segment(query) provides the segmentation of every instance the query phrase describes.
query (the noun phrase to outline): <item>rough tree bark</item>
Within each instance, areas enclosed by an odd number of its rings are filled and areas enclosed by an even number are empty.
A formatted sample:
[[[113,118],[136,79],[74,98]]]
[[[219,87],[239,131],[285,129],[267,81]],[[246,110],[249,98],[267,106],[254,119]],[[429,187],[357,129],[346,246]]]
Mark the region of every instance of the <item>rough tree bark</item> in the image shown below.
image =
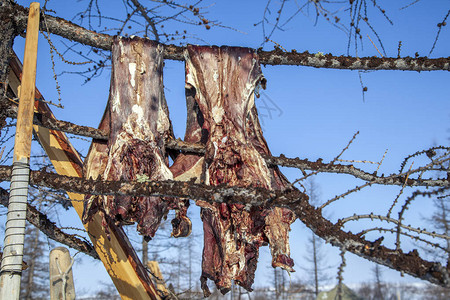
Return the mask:
[[[94,258],[98,259],[98,256],[91,244],[78,238],[74,235],[65,233],[52,222],[48,219],[46,215],[37,210],[33,205],[27,204],[27,213],[26,217],[28,222],[36,227],[49,238],[54,240],[69,247],[89,255]],[[7,208],[9,199],[9,194],[5,189],[0,188],[0,203]]]
[[[9,63],[12,53],[12,48],[14,39],[17,34],[15,23],[13,21],[13,14],[7,9],[12,5],[12,1],[8,0],[5,0],[0,3],[0,72],[0,96],[5,96],[7,91],[7,87],[8,71]],[[4,113],[5,103],[5,99],[0,99],[0,129],[4,127],[6,123],[5,120],[7,116]]]
[[[278,48],[272,51],[259,51],[261,64],[276,65],[292,65],[309,66],[319,68],[348,69],[353,70],[398,70],[421,71],[450,70],[450,58],[442,58],[432,59],[425,57],[414,58],[408,57],[401,58],[379,57],[364,57],[336,56],[329,54],[324,55],[320,53],[298,52],[294,50],[288,53]],[[61,18],[45,15],[47,24],[41,23],[41,29],[50,33],[56,34],[73,41],[79,42],[83,44],[106,50],[110,50],[113,42],[113,37],[109,35],[94,32],[86,29]],[[27,9],[22,6],[15,4],[7,4],[4,9],[7,14],[13,17],[13,21],[17,24],[17,28],[23,30],[26,26],[27,14]],[[173,45],[166,45],[164,55],[165,59],[184,60],[183,52],[185,48]]]
[[[239,203],[245,206],[254,206],[271,207],[275,206],[288,207],[295,212],[296,216],[318,236],[335,246],[377,263],[427,281],[446,287],[450,287],[449,270],[438,262],[428,261],[420,257],[416,249],[408,252],[388,248],[382,245],[380,240],[370,241],[361,236],[343,230],[340,222],[332,223],[323,216],[321,210],[316,208],[309,204],[305,195],[295,190],[290,192],[271,191],[260,188],[249,188],[218,186],[209,186],[205,185],[172,181],[132,182],[115,182],[87,180],[75,177],[64,176],[42,171],[30,171],[30,183],[51,188],[84,194],[110,195],[153,196],[178,197],[180,198],[187,197],[194,200],[201,200],[213,203]],[[0,166],[0,180],[8,180],[11,176],[11,167]]]
[[[339,224],[334,224],[323,218],[320,211],[313,208],[305,201],[294,202],[292,197],[289,204],[296,212],[299,218],[321,237],[334,244],[366,258],[424,279],[443,285],[448,287],[448,270],[439,264],[425,261],[420,258],[416,252],[404,253],[400,251],[394,251],[381,246],[379,242],[371,242],[351,233],[342,231]],[[82,28],[61,19],[49,17],[51,23],[50,28],[65,37],[78,39],[82,36],[89,43],[96,47],[106,47],[103,49],[109,49],[113,38],[106,35],[99,35],[93,32],[89,32]],[[409,59],[410,64],[405,64],[405,69],[412,70],[430,70],[441,69],[448,70],[448,59],[432,60],[427,59],[419,60]],[[225,201],[230,199],[230,193],[224,189],[215,191],[203,187],[196,193],[192,194],[194,199],[204,197],[210,201]],[[113,183],[103,186],[101,182],[97,184],[88,181],[86,192],[93,188],[98,193],[107,191],[111,194],[120,190],[124,186],[120,183]],[[65,185],[60,181],[51,182],[53,178],[45,179],[41,176],[37,176],[34,181],[58,187],[64,187],[69,190],[80,191],[87,185],[71,185],[70,181]],[[178,185],[174,192],[164,190],[173,184],[171,182],[159,190],[160,194],[166,195],[187,196],[189,190],[195,190],[195,186],[189,189]],[[327,64],[335,58],[311,54],[307,58],[316,57],[319,62],[323,62],[322,67],[329,67],[338,66],[338,64]],[[12,16],[16,12],[14,18],[25,24],[20,5],[17,10],[10,9],[7,15]],[[364,64],[367,68],[377,69],[384,60],[369,60]],[[136,190],[134,195],[151,194],[151,183],[143,184],[146,188]],[[182,48],[176,47],[173,56],[182,60]],[[264,200],[264,197],[256,199],[249,196],[248,203],[253,203]],[[130,185],[125,184],[125,194],[130,191]],[[281,59],[291,54],[278,53]],[[362,63],[352,64],[357,69]],[[442,180],[441,184],[448,185],[448,181]],[[170,56],[171,51],[166,49],[166,55]],[[393,69],[402,69],[402,67],[397,67],[395,63]],[[392,62],[403,62],[402,58]],[[425,62],[415,68],[420,61]],[[273,204],[269,200],[264,203]],[[60,25],[62,25],[59,31],[56,31]],[[236,197],[237,201],[244,199]],[[22,24],[17,28],[23,28]]]
[[[5,0],[0,3],[0,38],[0,73],[1,87],[2,91],[1,95],[3,95],[6,87],[6,83],[8,72],[9,61],[12,54],[12,47],[14,39],[17,35],[16,28],[15,24],[13,20],[13,16],[8,8],[11,6],[13,1]]]
[[[169,180],[173,178],[168,166],[168,159],[165,151],[164,140],[173,135],[167,107],[163,92],[162,72],[163,62],[162,54],[164,49],[160,44],[149,40],[117,37],[114,42],[112,50],[112,69],[110,95],[105,113],[100,124],[99,128],[109,133],[108,142],[94,141],[85,160],[84,171],[85,178],[100,178],[113,181],[128,180]],[[190,221],[186,216],[188,201],[162,201],[161,197],[95,196],[87,196],[83,220],[85,223],[98,211],[103,217],[103,223],[110,222],[122,223],[137,222],[137,228],[140,233],[149,238],[153,237],[160,224],[161,220],[166,217],[169,209],[176,209],[177,213],[173,233],[176,237],[189,235],[191,226]]]
[[[180,155],[175,161],[171,169],[176,180],[189,180],[194,177],[211,186],[227,185],[246,187],[260,187],[272,190],[287,191],[289,183],[276,167],[268,167],[262,155],[270,155],[260,127],[254,102],[254,90],[265,81],[259,65],[257,54],[252,49],[232,47],[220,47],[188,46],[186,52],[186,89],[188,113],[185,141],[205,144],[206,152],[204,157],[193,155]],[[264,209],[260,207],[246,207],[240,204],[213,204],[198,200],[196,204],[202,207],[201,214],[204,226],[204,244],[201,281],[205,296],[210,294],[206,283],[207,279],[214,281],[223,294],[229,291],[233,281],[251,291],[260,246],[269,244],[272,252],[272,266],[292,271],[293,262],[289,255],[288,231],[295,217],[291,210],[279,208]]]
[[[407,186],[443,187],[449,185],[450,179],[446,178],[425,178],[415,179],[407,176],[407,172],[396,174],[387,175],[374,173],[369,173],[350,164],[345,165],[335,163],[325,162],[321,159],[314,161],[310,161],[306,159],[294,158],[285,157],[282,153],[279,157],[262,154],[268,165],[273,166],[277,165],[287,167],[297,168],[301,170],[308,170],[326,173],[347,174],[371,183],[372,184],[392,185],[405,186],[405,180]],[[57,120],[35,112],[34,124],[47,128],[97,139],[97,142],[104,141],[108,141],[109,134],[103,130],[85,126],[78,125],[65,121]],[[187,155],[198,154],[193,156],[195,162],[197,155],[204,155],[206,150],[204,144],[194,142],[184,141],[170,137],[165,142],[166,149],[188,153]],[[13,103],[8,103],[4,107],[4,115],[11,118],[16,118],[17,108]],[[415,169],[417,173],[425,170],[425,168]],[[8,100],[4,97],[0,102]],[[185,136],[188,140],[190,136]]]

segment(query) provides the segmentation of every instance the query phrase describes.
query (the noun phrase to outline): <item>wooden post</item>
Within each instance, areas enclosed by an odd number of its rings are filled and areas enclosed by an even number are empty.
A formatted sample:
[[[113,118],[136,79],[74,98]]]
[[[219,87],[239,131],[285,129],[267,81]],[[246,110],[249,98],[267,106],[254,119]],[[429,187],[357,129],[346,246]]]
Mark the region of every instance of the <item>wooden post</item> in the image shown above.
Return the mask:
[[[64,247],[57,247],[50,252],[49,263],[50,261],[50,300],[75,300],[75,290],[74,286],[73,277],[72,267],[74,262],[72,257],[71,257],[68,249]]]
[[[127,237],[121,228],[111,224],[108,229],[111,232],[109,240],[104,230],[101,217],[97,214],[92,221],[84,225],[88,232],[95,249],[116,287],[122,299],[146,299],[159,300],[160,298],[147,273],[144,267],[140,262]],[[78,154],[64,133],[39,126],[34,125],[34,130],[39,141],[52,163],[57,173],[61,175],[74,176],[81,177],[83,165],[82,161]],[[22,69],[20,61],[15,56],[10,62],[11,71],[9,75],[9,83],[12,90],[16,95]],[[81,219],[83,211],[83,206],[84,194],[68,193],[69,198],[72,200],[72,204]],[[35,110],[40,113],[51,119],[56,119],[47,105],[41,101],[35,101]],[[38,89],[36,89],[36,98],[43,98]]]
[[[20,291],[20,284],[22,268],[23,250],[29,177],[29,162],[31,149],[32,131],[32,125],[34,109],[37,50],[39,27],[39,3],[34,2],[30,5],[26,37],[22,85],[17,120],[15,139],[14,152],[13,167],[10,190],[10,195],[5,233],[4,248],[4,252],[1,267],[0,290],[0,299],[19,299]]]
[[[147,261],[147,266],[150,272],[150,274],[154,283],[156,287],[157,291],[164,295],[164,299],[172,299],[171,295],[166,286],[166,284],[161,271],[159,267],[159,265],[157,261]]]

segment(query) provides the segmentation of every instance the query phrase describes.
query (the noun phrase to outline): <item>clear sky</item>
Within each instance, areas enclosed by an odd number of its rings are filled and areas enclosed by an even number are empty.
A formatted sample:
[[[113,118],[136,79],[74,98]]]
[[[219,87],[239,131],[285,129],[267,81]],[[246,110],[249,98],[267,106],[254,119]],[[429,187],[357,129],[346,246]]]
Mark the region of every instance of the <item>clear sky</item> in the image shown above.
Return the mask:
[[[361,132],[342,159],[379,161],[388,148],[387,155],[379,172],[389,174],[397,171],[405,156],[437,144],[448,145],[450,112],[449,73],[442,71],[427,72],[393,71],[361,72],[363,84],[369,88],[363,100],[358,71],[332,70],[293,66],[263,66],[263,72],[268,81],[267,89],[257,103],[263,124],[264,135],[273,154],[315,160],[319,158],[330,161],[341,151],[356,132]],[[389,57],[397,57],[398,42],[402,41],[401,56],[428,55],[437,33],[437,23],[441,22],[449,8],[448,0],[422,1],[403,10],[399,9],[412,1],[378,1],[394,24],[389,24],[382,14],[369,6],[369,20],[379,36]],[[189,27],[189,32],[202,40],[188,40],[192,43],[241,46],[257,48],[262,46],[263,39],[262,28],[254,25],[262,20],[266,1],[236,1],[205,1],[209,18],[237,30],[215,27],[210,30],[200,27]],[[67,74],[57,77],[61,86],[64,109],[52,108],[57,118],[88,126],[97,126],[104,110],[109,90],[109,69],[103,75],[86,84],[81,76]],[[330,53],[337,55],[347,55],[347,34],[320,18],[315,26],[314,9],[300,13],[280,30],[275,31],[272,40],[289,50]],[[375,187],[346,198],[329,207],[325,212],[334,220],[360,212],[386,212],[400,188]],[[164,71],[165,92],[176,136],[183,138],[185,129],[184,63],[166,60]],[[57,97],[47,42],[41,37],[39,44],[37,85],[46,98],[55,101]],[[101,264],[85,258],[74,267],[76,286],[87,291],[95,289],[95,283],[108,280]],[[301,268],[305,265],[306,241],[311,232],[298,221],[292,226],[291,249],[297,271],[291,278],[307,279],[308,275]],[[320,175],[315,180],[320,187],[321,201],[325,201],[354,187],[358,182],[343,175]],[[348,284],[372,279],[371,264],[348,253],[344,277]],[[87,5],[87,1],[53,1],[47,5],[63,17],[70,19]],[[422,227],[422,217],[430,215],[433,209],[430,200],[421,200],[414,204],[408,215],[414,223]],[[366,34],[381,48],[373,32],[363,25],[362,30],[364,47],[359,49],[359,56],[380,56]],[[256,280],[257,285],[264,285],[271,275],[266,266],[270,265],[267,246],[262,252]],[[444,26],[432,57],[449,56],[450,35]],[[99,1],[104,14],[120,15],[122,1]],[[327,244],[327,261],[335,267],[339,262],[338,252]],[[81,224],[73,211],[67,211],[59,220],[66,220],[75,227]],[[401,277],[395,272],[383,268],[387,281],[415,280]],[[193,209],[194,232],[201,234],[198,209]],[[85,155],[90,144],[74,139],[77,150]],[[300,170],[282,169],[291,181],[301,176]],[[281,20],[294,12],[295,4],[304,1],[290,1]],[[22,58],[24,39],[17,38],[15,44],[16,53]],[[72,69],[55,58],[57,72]],[[341,11],[342,22],[348,26],[348,12]],[[53,36],[57,48],[63,50],[62,40]],[[264,50],[273,49],[273,43],[264,43]],[[374,171],[376,167],[360,165],[368,171]],[[28,6],[31,1],[18,1],[21,5]],[[336,273],[334,267],[329,274],[334,278]],[[182,23],[168,25],[182,28]],[[349,55],[356,55],[353,45]],[[341,7],[337,3],[336,12]],[[68,54],[73,59],[79,58]]]

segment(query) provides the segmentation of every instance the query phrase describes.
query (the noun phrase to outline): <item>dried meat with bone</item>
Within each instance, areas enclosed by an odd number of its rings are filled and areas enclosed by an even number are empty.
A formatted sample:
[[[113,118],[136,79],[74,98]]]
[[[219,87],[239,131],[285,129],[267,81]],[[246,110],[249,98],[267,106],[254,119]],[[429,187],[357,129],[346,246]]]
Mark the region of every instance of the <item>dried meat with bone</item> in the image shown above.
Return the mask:
[[[168,167],[168,159],[164,146],[164,140],[173,134],[163,90],[163,46],[156,42],[145,39],[115,37],[112,47],[112,68],[110,93],[105,113],[98,128],[109,133],[108,142],[94,140],[85,161],[84,178],[118,181],[168,180],[173,178],[172,174]],[[174,199],[167,201],[159,197],[97,196],[87,196],[83,218],[83,222],[88,222],[91,216],[97,212],[102,215],[104,223],[111,222],[126,224],[136,222],[138,231],[146,237],[153,237],[161,222],[167,215],[169,209],[176,209],[176,217],[173,223],[173,237],[186,236],[190,234],[191,222],[186,216],[188,202]]]
[[[186,69],[186,94],[188,115],[185,141],[206,144],[206,155],[202,157],[192,154],[182,154],[178,156],[171,168],[175,180],[195,180],[214,186],[225,184],[233,186],[248,187],[262,187],[268,189],[286,190],[291,188],[287,180],[276,167],[268,166],[261,154],[270,154],[260,126],[254,100],[255,89],[261,84],[265,83],[256,53],[252,49],[232,47],[210,47],[189,45],[185,51]],[[204,242],[201,283],[205,296],[210,294],[206,279],[212,280],[223,293],[230,291],[232,280],[250,291],[253,283],[260,246],[269,244],[272,255],[272,266],[292,271],[293,261],[290,257],[289,236],[290,225],[295,219],[293,212],[284,208],[272,208],[250,207],[240,204],[211,204],[204,201],[197,201],[197,205],[201,206],[201,215],[204,231]]]

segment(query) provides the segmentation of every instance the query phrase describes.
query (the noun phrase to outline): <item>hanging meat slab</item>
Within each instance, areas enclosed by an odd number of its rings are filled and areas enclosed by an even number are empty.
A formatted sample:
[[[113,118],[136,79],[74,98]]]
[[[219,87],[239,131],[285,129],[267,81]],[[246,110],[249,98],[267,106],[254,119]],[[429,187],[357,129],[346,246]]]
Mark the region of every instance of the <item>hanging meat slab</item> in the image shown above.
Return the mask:
[[[110,92],[107,107],[98,128],[110,133],[108,142],[94,140],[85,161],[84,178],[100,179],[115,181],[130,181],[165,180],[174,179],[168,167],[168,159],[164,149],[164,140],[173,134],[163,90],[163,46],[150,40],[137,38],[125,38],[115,37],[112,47],[112,70]],[[98,211],[102,215],[104,223],[111,222],[122,224],[137,223],[137,230],[146,237],[153,237],[161,222],[167,215],[169,209],[177,209],[176,219],[172,222],[174,226],[172,235],[176,237],[189,235],[191,227],[191,222],[186,216],[188,202],[175,200],[165,201],[159,197],[96,196],[87,196],[83,218],[83,222],[88,222],[91,216]]]
[[[170,168],[176,180],[195,180],[214,186],[224,184],[243,187],[262,187],[268,189],[286,190],[290,186],[287,180],[276,167],[268,167],[261,154],[270,154],[260,126],[254,101],[255,89],[265,82],[256,54],[252,49],[232,47],[210,47],[189,45],[185,51],[186,67],[186,93],[188,114],[185,141],[206,144],[206,153],[203,158],[193,154],[181,154]],[[292,211],[282,208],[265,209],[258,207],[247,208],[240,204],[210,204],[204,201],[196,201],[200,207],[204,230],[204,242],[201,283],[205,296],[210,294],[206,279],[211,279],[224,294],[229,291],[233,280],[238,284],[250,291],[253,283],[260,246],[269,244],[272,255],[272,266],[292,271],[293,262],[290,256],[288,233],[290,229],[290,224],[296,219]]]

